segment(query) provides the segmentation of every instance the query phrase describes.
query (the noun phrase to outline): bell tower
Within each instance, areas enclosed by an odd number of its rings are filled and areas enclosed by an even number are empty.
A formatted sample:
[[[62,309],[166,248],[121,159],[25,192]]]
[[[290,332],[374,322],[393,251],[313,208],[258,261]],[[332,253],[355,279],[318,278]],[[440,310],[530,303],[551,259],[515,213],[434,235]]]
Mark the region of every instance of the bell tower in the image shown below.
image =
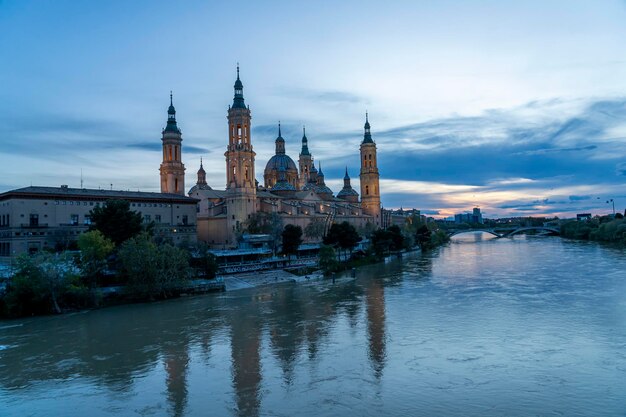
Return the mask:
[[[299,178],[298,189],[302,190],[309,181],[311,169],[313,166],[313,161],[312,156],[308,148],[308,140],[306,134],[305,127],[303,126],[302,148],[299,154]]]
[[[234,87],[234,96],[233,103],[228,110],[229,143],[225,153],[227,174],[227,213],[229,238],[226,243],[230,245],[236,245],[236,235],[243,230],[244,224],[256,210],[255,158],[250,136],[251,128],[251,111],[245,104],[243,94],[243,85],[239,76],[239,64],[237,70],[237,77]]]
[[[177,127],[176,116],[176,112],[173,103],[172,93],[170,91],[170,105],[168,109],[168,117],[167,124],[162,133],[163,161],[160,166],[161,190],[162,193],[171,193],[185,195],[185,187],[184,182],[185,176],[184,172],[185,168],[182,162],[182,137],[180,129]]]
[[[374,224],[380,227],[381,223],[381,211],[379,181],[379,173],[377,165],[377,154],[376,145],[372,139],[370,129],[370,125],[368,119],[368,115],[366,112],[366,121],[364,127],[364,138],[360,146],[361,166],[360,175],[361,197],[361,205],[364,213],[373,217]]]

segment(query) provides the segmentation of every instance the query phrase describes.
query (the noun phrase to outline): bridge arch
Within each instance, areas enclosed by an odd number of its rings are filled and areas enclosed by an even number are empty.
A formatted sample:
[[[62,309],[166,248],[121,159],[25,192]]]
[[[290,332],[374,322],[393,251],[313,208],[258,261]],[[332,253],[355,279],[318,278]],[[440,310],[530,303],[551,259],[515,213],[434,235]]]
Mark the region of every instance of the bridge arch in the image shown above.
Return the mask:
[[[480,232],[490,234],[498,238],[502,237],[502,235],[492,230],[486,229],[470,229],[466,230],[462,230],[456,231],[450,233],[449,236],[451,238],[458,235],[469,233],[475,233]]]
[[[554,235],[560,235],[560,231],[556,228],[552,227],[536,226],[531,226],[527,227],[521,227],[503,235],[505,237],[511,237],[517,234],[526,232],[527,231],[542,231],[547,232]]]

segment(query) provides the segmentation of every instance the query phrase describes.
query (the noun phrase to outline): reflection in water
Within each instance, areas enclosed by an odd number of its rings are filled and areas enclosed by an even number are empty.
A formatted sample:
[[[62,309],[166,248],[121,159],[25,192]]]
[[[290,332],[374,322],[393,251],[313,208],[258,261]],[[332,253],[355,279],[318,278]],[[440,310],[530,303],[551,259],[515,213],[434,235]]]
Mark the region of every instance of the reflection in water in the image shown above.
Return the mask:
[[[372,362],[376,377],[380,379],[384,367],[385,357],[385,315],[384,288],[381,282],[377,280],[371,280],[366,290],[365,295],[367,318],[367,324],[369,344],[369,357]]]
[[[328,281],[281,285],[151,304],[123,306],[69,315],[0,322],[0,416],[7,417],[27,415],[50,416],[194,416],[215,415],[246,416],[273,415],[441,415],[464,416],[535,415],[617,415],[626,408],[626,356],[622,353],[626,342],[626,289],[624,252],[591,244],[563,241],[557,238],[522,238],[453,244],[436,251],[359,269],[357,278],[340,277],[335,284]]]
[[[238,416],[249,416],[253,417],[258,415],[260,406],[259,389],[261,380],[260,345],[260,324],[256,318],[249,315],[247,316],[231,316],[231,339],[232,359],[233,363],[232,370],[232,375],[236,398]]]
[[[176,417],[184,416],[183,414],[187,399],[187,374],[189,359],[188,350],[185,341],[181,343],[176,343],[172,346],[166,347],[164,360],[167,377],[166,382],[169,402],[173,411],[172,415]]]

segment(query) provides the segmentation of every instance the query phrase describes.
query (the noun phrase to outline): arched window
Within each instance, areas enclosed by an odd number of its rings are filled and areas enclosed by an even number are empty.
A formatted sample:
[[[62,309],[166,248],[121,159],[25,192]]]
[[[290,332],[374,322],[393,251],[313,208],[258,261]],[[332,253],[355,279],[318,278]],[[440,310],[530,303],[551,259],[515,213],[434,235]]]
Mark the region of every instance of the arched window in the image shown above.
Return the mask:
[[[178,160],[178,146],[175,146],[174,149],[174,160]]]
[[[178,192],[179,191],[179,187],[178,178],[176,178],[175,181],[175,192]]]
[[[369,195],[369,187],[370,186],[366,185],[366,195]]]
[[[169,160],[172,160],[172,147],[173,146],[169,145]]]

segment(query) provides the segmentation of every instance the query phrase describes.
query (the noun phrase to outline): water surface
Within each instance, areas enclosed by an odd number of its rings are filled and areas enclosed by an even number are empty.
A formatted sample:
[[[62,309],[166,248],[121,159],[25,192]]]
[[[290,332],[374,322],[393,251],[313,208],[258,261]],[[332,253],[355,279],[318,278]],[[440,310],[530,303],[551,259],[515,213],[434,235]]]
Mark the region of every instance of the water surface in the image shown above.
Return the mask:
[[[0,416],[333,416],[338,415],[465,416],[626,416],[626,252],[589,243],[547,238],[488,239],[485,235],[466,235],[429,255],[417,254],[359,270],[356,279],[344,277],[337,280],[273,286],[150,304],[131,305],[60,316],[0,322]]]

